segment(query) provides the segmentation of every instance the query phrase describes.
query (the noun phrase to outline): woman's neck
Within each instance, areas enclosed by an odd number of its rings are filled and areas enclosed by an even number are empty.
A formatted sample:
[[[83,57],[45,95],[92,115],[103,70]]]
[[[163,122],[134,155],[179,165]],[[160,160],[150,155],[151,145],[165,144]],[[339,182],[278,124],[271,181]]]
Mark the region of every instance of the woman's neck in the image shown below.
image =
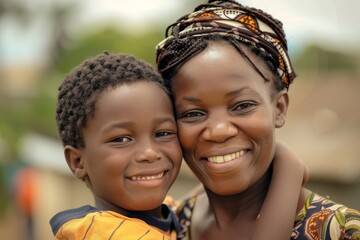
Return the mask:
[[[270,170],[267,171],[261,179],[252,186],[243,192],[227,196],[222,196],[210,191],[209,189],[205,189],[208,197],[209,203],[209,213],[214,215],[213,216],[216,220],[218,226],[234,222],[234,220],[242,222],[243,221],[255,221],[258,216],[263,203],[266,197],[270,182],[271,182],[272,169],[270,166]]]

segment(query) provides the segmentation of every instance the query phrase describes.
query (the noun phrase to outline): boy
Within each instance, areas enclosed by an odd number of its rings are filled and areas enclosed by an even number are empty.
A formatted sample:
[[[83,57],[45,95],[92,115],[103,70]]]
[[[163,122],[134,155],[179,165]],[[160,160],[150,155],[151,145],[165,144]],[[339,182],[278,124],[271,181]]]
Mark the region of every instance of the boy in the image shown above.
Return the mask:
[[[79,208],[67,210],[56,214],[50,221],[53,232],[57,239],[175,239],[178,228],[176,217],[167,206],[161,205],[180,168],[182,155],[177,136],[177,128],[170,99],[161,77],[150,65],[132,56],[123,54],[112,54],[105,52],[92,59],[88,59],[69,73],[60,86],[56,114],[56,119],[68,166],[77,178],[84,181],[93,194],[95,201],[95,207],[87,205]]]

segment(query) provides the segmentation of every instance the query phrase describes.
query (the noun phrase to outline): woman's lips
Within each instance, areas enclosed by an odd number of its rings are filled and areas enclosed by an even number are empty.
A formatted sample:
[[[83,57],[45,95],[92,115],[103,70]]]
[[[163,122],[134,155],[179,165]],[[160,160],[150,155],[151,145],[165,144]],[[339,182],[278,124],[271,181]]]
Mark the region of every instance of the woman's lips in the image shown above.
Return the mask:
[[[224,155],[212,156],[207,158],[206,160],[212,163],[223,163],[231,161],[246,154],[247,150],[240,150],[242,151],[238,151],[228,154]]]

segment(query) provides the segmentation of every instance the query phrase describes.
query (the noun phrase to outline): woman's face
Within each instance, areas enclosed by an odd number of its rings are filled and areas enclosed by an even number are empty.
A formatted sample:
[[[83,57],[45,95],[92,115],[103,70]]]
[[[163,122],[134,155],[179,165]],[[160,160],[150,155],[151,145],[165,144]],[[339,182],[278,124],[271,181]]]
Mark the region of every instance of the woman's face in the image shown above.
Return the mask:
[[[233,46],[225,43],[212,42],[204,51],[192,58],[180,68],[173,82],[173,88],[179,136],[183,150],[184,157],[188,165],[205,186],[212,191],[221,195],[228,195],[242,192],[259,180],[267,170],[274,156],[275,144],[275,127],[280,127],[286,114],[288,99],[287,93],[284,91],[274,95],[273,83],[265,81],[237,51]]]

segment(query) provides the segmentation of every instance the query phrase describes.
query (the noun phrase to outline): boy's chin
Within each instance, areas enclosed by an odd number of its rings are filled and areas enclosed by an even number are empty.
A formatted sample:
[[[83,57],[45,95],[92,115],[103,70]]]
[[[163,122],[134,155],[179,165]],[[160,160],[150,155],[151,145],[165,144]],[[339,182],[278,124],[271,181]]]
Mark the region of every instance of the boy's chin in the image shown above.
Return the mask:
[[[163,204],[166,197],[166,194],[164,193],[160,193],[156,194],[154,191],[152,194],[147,196],[143,195],[138,197],[139,200],[135,202],[132,203],[136,209],[135,211],[151,211],[155,209],[158,209]]]

